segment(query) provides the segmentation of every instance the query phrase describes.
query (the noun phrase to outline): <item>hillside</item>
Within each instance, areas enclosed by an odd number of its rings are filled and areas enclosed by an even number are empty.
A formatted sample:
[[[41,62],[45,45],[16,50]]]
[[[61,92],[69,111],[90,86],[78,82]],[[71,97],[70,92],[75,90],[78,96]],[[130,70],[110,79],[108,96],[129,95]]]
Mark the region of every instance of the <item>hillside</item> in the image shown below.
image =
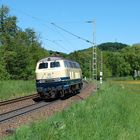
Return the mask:
[[[135,72],[135,69],[138,74],[140,70],[140,44],[136,44],[131,46],[125,45],[127,44],[118,43],[113,43],[109,42],[111,43],[104,43],[97,46],[97,59],[98,73],[98,77],[99,79],[99,75],[101,62],[100,63],[101,57],[101,50],[103,54],[103,76],[104,78],[111,77],[121,77],[130,76],[134,77],[135,75],[134,70]],[[81,65],[83,71],[83,75],[87,77],[92,77],[92,48],[88,48],[88,49],[77,51],[70,53],[68,57],[72,59],[77,60]],[[117,45],[119,44],[119,48]]]
[[[92,78],[92,61],[93,57],[92,52],[92,48],[76,51],[69,54],[59,53],[48,50],[42,47],[42,44],[37,33],[36,33],[34,29],[29,28],[22,30],[17,24],[17,17],[9,15],[9,11],[10,12],[8,7],[4,6],[5,7],[0,8],[0,20],[1,18],[0,27],[0,57],[1,55],[0,62],[0,79],[3,80],[9,80],[7,79],[13,80],[22,79],[26,80],[30,79],[34,79],[35,74],[34,74],[36,63],[38,60],[44,57],[57,55],[72,59],[79,62],[81,66],[83,73],[83,77]],[[115,43],[111,42],[103,43],[97,46],[97,52],[98,74],[99,79],[100,65],[100,61],[101,51],[103,51],[103,78],[119,76],[131,76],[138,75],[140,70],[140,44],[136,44],[132,46],[128,46],[128,45],[116,42]]]

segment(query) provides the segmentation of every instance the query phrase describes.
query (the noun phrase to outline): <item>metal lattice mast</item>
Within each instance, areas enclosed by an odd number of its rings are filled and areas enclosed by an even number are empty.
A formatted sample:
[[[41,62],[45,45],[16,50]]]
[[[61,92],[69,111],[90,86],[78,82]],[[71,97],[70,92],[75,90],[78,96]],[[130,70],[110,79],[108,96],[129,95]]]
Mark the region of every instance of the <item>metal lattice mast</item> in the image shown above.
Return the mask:
[[[96,30],[96,21],[94,20],[92,21],[87,21],[87,23],[93,23],[93,39],[92,46],[93,44],[92,49],[92,77],[94,81],[97,81],[97,55],[96,42],[96,36],[95,38]]]
[[[97,80],[97,55],[96,42],[95,33],[96,35],[96,22],[94,19],[93,24],[93,29],[94,27],[93,34],[93,63],[92,67],[93,73],[93,80]]]

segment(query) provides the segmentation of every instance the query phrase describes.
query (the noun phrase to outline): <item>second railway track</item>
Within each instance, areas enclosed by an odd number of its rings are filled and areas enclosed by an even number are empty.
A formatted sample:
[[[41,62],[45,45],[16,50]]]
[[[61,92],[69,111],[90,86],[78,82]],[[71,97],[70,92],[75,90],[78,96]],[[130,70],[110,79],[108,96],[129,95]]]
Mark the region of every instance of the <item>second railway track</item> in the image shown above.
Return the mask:
[[[0,115],[0,123],[2,123],[6,121],[16,117],[19,116],[26,114],[38,109],[42,108],[55,102],[61,101],[58,98],[57,100],[50,102],[46,102],[42,101],[37,103],[38,104],[32,104],[23,106],[16,109],[5,111],[7,112],[2,112]],[[34,98],[38,97],[37,94],[33,94],[33,95],[23,97],[14,99],[13,100],[3,101],[5,102],[0,102],[0,106],[9,104],[22,101],[25,100]],[[85,89],[88,84],[89,83],[84,82],[83,90]],[[85,99],[78,94],[74,95],[77,96],[79,96],[77,97],[82,100]]]
[[[48,105],[52,104],[54,102],[41,102],[39,103],[30,105],[19,108],[14,110],[10,111],[0,114],[0,123],[2,123],[6,121],[15,117],[20,116],[33,111]]]
[[[37,94],[33,94],[31,95],[25,96],[12,99],[3,101],[0,102],[0,106],[1,106],[13,103],[25,100],[39,97],[39,95]],[[84,83],[83,90],[85,88],[88,83],[88,82],[84,80],[83,83]]]
[[[18,102],[20,101],[29,99],[38,97],[38,95],[37,94],[34,94],[30,95],[22,97],[16,98],[9,100],[2,101],[0,102],[0,106],[1,106],[13,103]]]

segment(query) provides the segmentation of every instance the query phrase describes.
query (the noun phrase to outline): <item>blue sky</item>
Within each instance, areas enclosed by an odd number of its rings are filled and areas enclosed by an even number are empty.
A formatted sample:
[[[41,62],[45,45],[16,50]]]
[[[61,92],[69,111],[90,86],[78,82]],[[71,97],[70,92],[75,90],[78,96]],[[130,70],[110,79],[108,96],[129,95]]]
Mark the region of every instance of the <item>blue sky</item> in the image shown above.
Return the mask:
[[[100,44],[106,42],[115,42],[115,41],[131,45],[135,43],[139,43],[140,41],[140,0],[0,0],[0,4],[6,5],[11,9],[10,14],[17,16],[18,20],[18,25],[23,29],[30,27],[34,29],[39,35],[42,42],[43,47],[50,50],[59,51],[67,53],[77,50],[85,49],[92,45],[71,35],[57,28],[51,24],[52,22],[61,27],[79,36],[91,41],[93,40],[93,32],[94,28],[92,23],[86,23],[86,21],[92,20],[96,20],[96,44]]]

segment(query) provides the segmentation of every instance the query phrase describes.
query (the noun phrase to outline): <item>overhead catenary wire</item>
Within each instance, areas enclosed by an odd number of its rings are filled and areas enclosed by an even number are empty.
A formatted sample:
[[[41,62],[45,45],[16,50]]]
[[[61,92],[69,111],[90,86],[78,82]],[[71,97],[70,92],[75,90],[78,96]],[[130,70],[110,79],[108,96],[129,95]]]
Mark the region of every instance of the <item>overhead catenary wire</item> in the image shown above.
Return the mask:
[[[50,48],[50,45],[47,44],[46,46],[48,50],[53,50],[56,51],[54,50],[58,51],[56,49],[51,46]]]
[[[70,40],[66,38],[66,36],[61,33],[58,29],[59,28],[55,27],[56,32],[63,38],[64,38],[64,40],[68,45],[73,46],[73,44]],[[71,51],[70,49],[69,51]]]
[[[71,35],[76,37],[77,38],[87,42],[88,43],[92,44],[94,43],[84,38],[72,33],[72,32],[69,31],[59,26],[52,22],[51,24],[56,27],[64,31],[65,32],[66,32]]]
[[[37,20],[38,21],[44,26],[51,30],[52,30],[58,34],[60,35],[60,33],[57,32],[52,28],[47,25],[48,22],[50,25],[51,22],[46,21],[42,19],[35,16],[31,16],[33,15],[26,13],[28,12],[24,12],[20,10],[18,10],[14,8],[9,8],[14,11],[18,11],[20,13],[33,19],[33,20]],[[67,52],[72,51],[67,49],[68,48],[63,47],[61,47],[63,46],[59,44],[60,47]],[[55,45],[57,44],[58,46],[58,43],[55,43],[52,41]],[[61,36],[62,36],[63,35],[61,35]],[[63,38],[64,38],[64,37],[63,36]],[[67,41],[66,40],[66,42],[67,42]],[[68,42],[68,44],[69,44],[69,43]],[[48,46],[48,45],[47,44],[47,46]],[[49,46],[49,48],[50,48],[50,47]],[[52,47],[51,46],[51,48],[52,48]]]
[[[12,8],[9,8],[15,11],[19,11],[18,12],[27,16],[33,19],[38,21],[43,25],[48,28],[54,31],[55,32],[56,32],[53,28],[51,28],[46,24],[50,24],[59,29],[60,29],[65,32],[77,38],[78,39],[85,41],[87,43],[89,43],[93,45],[94,43],[93,42],[86,39],[71,32],[57,25],[55,24],[57,23],[47,21],[42,19],[35,16],[31,16],[33,15],[26,13],[28,12],[23,12],[23,11]],[[67,53],[68,51],[69,50],[63,47],[62,46],[61,44],[61,48],[63,48]],[[57,34],[61,35],[60,34],[60,32],[57,31]],[[67,42],[65,38],[64,40],[70,45],[70,43],[68,43],[68,40]],[[69,48],[68,46],[67,48]],[[70,49],[69,51],[71,51]],[[64,39],[64,36],[63,37]],[[58,46],[58,43],[57,44]]]
[[[62,41],[60,40],[52,40],[45,38],[45,40],[46,40],[53,43],[54,44],[61,47],[62,48],[66,50],[66,51],[70,51],[68,50],[65,48],[63,48],[64,47],[57,42],[58,41]]]
[[[47,50],[61,51],[60,52],[62,51],[60,50],[57,48],[57,49],[51,46],[53,45],[49,44],[52,43],[56,45],[54,42],[48,39],[44,39],[48,41],[47,45],[45,46],[50,49]]]

